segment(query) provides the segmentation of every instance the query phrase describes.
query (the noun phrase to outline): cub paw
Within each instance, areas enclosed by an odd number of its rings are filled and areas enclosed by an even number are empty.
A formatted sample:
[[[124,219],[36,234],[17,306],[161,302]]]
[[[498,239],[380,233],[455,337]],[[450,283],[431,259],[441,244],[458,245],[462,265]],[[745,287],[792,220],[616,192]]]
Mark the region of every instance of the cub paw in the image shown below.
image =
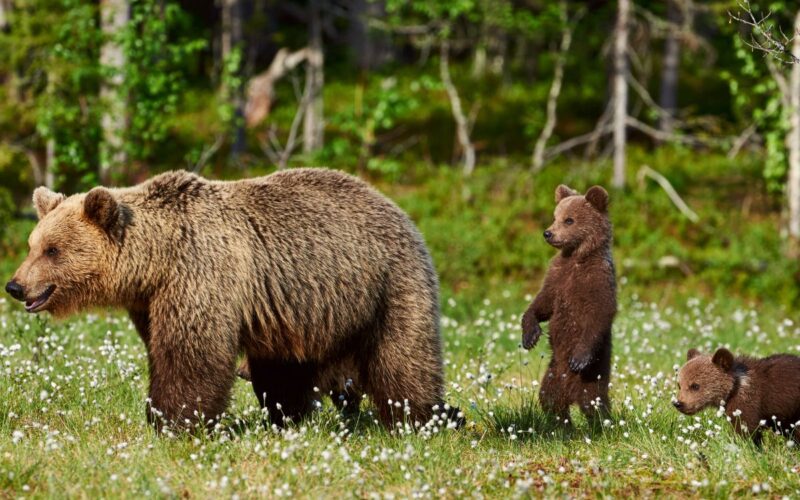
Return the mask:
[[[522,324],[523,337],[522,338],[522,344],[525,349],[529,350],[534,347],[542,333],[541,327],[533,314],[526,313],[523,317]]]

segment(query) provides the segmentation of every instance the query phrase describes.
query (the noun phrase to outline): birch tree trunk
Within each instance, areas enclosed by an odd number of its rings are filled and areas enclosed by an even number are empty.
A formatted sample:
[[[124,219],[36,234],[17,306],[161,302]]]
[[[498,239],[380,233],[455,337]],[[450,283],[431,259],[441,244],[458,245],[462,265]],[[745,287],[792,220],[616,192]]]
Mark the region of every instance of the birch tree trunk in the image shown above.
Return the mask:
[[[11,11],[12,4],[11,4],[10,0],[0,0],[0,31],[5,31],[9,26],[9,22],[8,18]]]
[[[665,43],[661,80],[659,106],[666,112],[659,117],[659,129],[666,133],[673,133],[673,120],[677,107],[677,97],[678,75],[680,60],[680,38],[676,30],[682,19],[680,7],[675,3],[679,0],[667,0],[667,18],[670,24]]]
[[[628,26],[630,10],[630,0],[618,0],[618,12],[616,24],[613,57],[614,68],[613,87],[613,100],[614,104],[613,121],[614,168],[613,172],[612,187],[621,188],[625,186],[626,138],[626,127],[628,92],[626,77],[627,70]]]
[[[323,93],[324,81],[324,57],[322,41],[321,8],[321,0],[310,0],[309,7],[309,49],[306,70],[306,78],[309,83],[309,102],[305,109],[303,136],[303,151],[307,153],[322,149],[324,142]]]
[[[788,98],[790,121],[790,129],[786,140],[789,153],[789,170],[787,192],[789,211],[789,233],[791,241],[792,253],[797,255],[800,244],[800,64],[794,64],[791,69]],[[795,35],[792,48],[792,54],[800,54],[800,35]],[[794,25],[794,33],[800,33],[800,9],[796,14]]]
[[[440,49],[440,75],[451,105],[451,109],[456,126],[457,138],[462,150],[463,158],[463,172],[465,176],[470,176],[474,170],[476,160],[475,149],[470,139],[470,126],[469,121],[463,111],[461,100],[456,88],[451,79],[449,68],[449,45],[447,41],[442,41]]]
[[[120,88],[124,82],[123,70],[125,63],[125,57],[122,47],[114,41],[114,36],[118,34],[129,21],[130,13],[127,0],[101,0],[100,5],[101,27],[106,39],[101,49],[100,58],[100,63],[111,71],[111,76],[103,85],[101,89],[101,97],[106,104],[106,109],[101,119],[101,124],[103,132],[103,143],[101,147],[99,176],[101,183],[106,184],[110,182],[111,172],[125,164],[126,158],[123,137],[127,121],[126,105],[127,97],[122,93]],[[48,163],[48,170],[52,172],[52,165]]]

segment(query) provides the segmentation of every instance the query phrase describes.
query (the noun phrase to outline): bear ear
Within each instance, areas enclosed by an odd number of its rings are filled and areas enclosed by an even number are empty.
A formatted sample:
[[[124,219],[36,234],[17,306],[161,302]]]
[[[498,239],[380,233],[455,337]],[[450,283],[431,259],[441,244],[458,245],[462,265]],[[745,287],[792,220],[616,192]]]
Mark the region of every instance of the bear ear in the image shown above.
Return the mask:
[[[33,204],[36,209],[38,217],[41,220],[51,211],[57,207],[65,198],[63,194],[54,192],[46,187],[42,186],[35,189],[33,193]]]
[[[687,355],[687,361],[689,361],[694,358],[700,355],[700,351],[694,348],[692,348],[688,350]]]
[[[593,186],[586,192],[585,197],[588,202],[597,210],[602,213],[606,212],[608,207],[609,197],[607,191],[600,186]]]
[[[555,199],[556,203],[558,203],[567,197],[577,195],[578,193],[565,185],[561,184],[556,188],[555,195]]]
[[[712,362],[726,372],[730,370],[733,364],[734,359],[732,353],[728,349],[724,348],[719,348],[714,354],[712,358]]]
[[[101,187],[97,187],[89,191],[85,196],[83,209],[85,217],[90,221],[108,233],[114,239],[119,240],[121,237],[126,224],[129,222],[130,216],[129,209],[117,201],[109,190]]]

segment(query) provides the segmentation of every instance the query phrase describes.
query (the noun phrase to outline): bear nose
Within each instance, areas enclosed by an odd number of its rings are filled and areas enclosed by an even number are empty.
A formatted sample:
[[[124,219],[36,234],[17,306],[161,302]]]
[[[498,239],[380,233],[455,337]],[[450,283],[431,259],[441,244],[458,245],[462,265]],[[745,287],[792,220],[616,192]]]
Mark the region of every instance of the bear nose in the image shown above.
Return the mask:
[[[5,290],[16,300],[24,300],[24,290],[22,286],[18,283],[13,280],[6,284]]]
[[[548,230],[544,231],[543,235],[546,240],[550,240],[552,236],[552,232]]]
[[[673,404],[676,409],[680,409],[683,407],[683,403],[680,401],[674,401]]]

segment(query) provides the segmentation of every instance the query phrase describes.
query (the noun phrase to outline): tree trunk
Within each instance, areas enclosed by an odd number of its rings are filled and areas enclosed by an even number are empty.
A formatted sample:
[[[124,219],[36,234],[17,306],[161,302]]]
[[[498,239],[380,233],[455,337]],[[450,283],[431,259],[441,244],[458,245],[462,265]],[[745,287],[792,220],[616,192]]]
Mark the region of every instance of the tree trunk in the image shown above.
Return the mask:
[[[662,69],[659,105],[665,113],[659,117],[659,128],[662,132],[669,133],[673,132],[673,120],[677,107],[677,97],[678,77],[680,62],[680,37],[676,30],[682,20],[681,12],[676,0],[667,0],[667,19],[670,25],[666,37]]]
[[[0,31],[5,32],[9,27],[9,22],[8,18],[11,11],[12,5],[10,0],[0,0]]]
[[[383,20],[386,16],[386,6],[384,0],[353,0],[350,4],[349,12],[348,37],[348,42],[356,64],[362,74],[377,68],[390,59],[390,44],[385,31],[369,29],[369,19],[379,19]]]
[[[323,92],[324,82],[324,58],[322,37],[321,4],[322,0],[310,0],[309,7],[309,50],[306,68],[306,78],[309,83],[309,102],[305,110],[303,136],[303,151],[307,153],[322,149],[324,142]]]
[[[789,233],[791,240],[791,253],[797,256],[800,245],[800,64],[794,64],[791,69],[791,73],[789,85],[789,99],[790,129],[786,140],[789,151],[789,170],[787,192],[789,211]],[[792,54],[800,54],[800,36],[795,36],[792,48]],[[794,33],[800,33],[800,9],[795,16]]]
[[[243,41],[242,0],[222,0],[221,15],[222,19],[221,52],[223,64],[229,59],[235,50],[243,50]],[[240,85],[235,88],[225,89],[230,93],[228,97],[233,108],[233,120],[231,133],[233,138],[231,150],[231,157],[236,158],[245,151],[244,105],[243,89]],[[241,63],[237,71],[241,73]]]
[[[124,81],[123,71],[125,63],[125,57],[122,47],[114,41],[114,37],[123,29],[129,20],[130,12],[127,0],[102,0],[100,4],[101,25],[103,33],[106,39],[101,49],[100,60],[101,64],[110,70],[111,76],[103,85],[101,89],[101,96],[107,107],[101,119],[103,134],[99,175],[101,183],[109,185],[112,171],[121,167],[126,161],[123,136],[126,128],[127,116],[126,110],[127,96],[122,95],[120,88]],[[51,166],[48,161],[48,170],[52,170]]]
[[[614,70],[613,98],[614,102],[613,127],[614,163],[612,186],[616,188],[621,188],[625,186],[626,138],[626,127],[628,92],[626,77],[627,69],[628,34],[628,25],[630,9],[630,0],[618,0],[618,13],[615,30],[614,50],[613,54]]]
[[[475,149],[469,137],[470,131],[470,125],[468,120],[463,111],[461,101],[456,88],[452,81],[449,70],[449,46],[447,42],[442,40],[440,50],[440,74],[451,105],[451,110],[456,124],[457,138],[461,147],[463,155],[463,172],[465,176],[471,175],[474,169],[476,160]]]

